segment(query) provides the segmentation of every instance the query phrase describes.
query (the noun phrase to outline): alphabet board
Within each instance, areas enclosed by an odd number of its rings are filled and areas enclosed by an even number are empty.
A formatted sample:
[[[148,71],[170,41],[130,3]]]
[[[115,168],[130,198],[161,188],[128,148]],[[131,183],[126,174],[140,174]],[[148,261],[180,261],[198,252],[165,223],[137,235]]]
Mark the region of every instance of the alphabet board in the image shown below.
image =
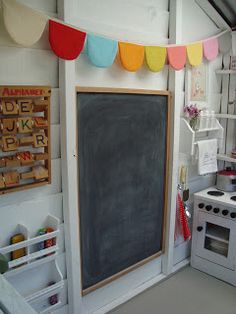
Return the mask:
[[[78,111],[79,182],[79,201],[82,279],[82,293],[86,294],[160,255],[163,251],[166,206],[167,202],[170,119],[170,93],[165,91],[153,91],[120,89],[86,88],[78,87],[77,91]]]
[[[0,86],[0,195],[11,192],[30,188],[40,186],[51,183],[51,161],[50,138],[50,101],[51,91],[50,87],[42,86]]]

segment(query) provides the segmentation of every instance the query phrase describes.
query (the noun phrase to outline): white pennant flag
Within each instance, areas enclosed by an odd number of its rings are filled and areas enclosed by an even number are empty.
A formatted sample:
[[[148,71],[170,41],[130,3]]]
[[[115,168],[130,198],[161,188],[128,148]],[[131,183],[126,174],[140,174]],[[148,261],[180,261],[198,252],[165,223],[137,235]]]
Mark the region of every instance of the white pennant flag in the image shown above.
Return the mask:
[[[41,37],[46,25],[47,21],[47,17],[32,9],[24,5],[18,3],[14,0],[2,0],[3,13],[3,17],[6,29],[11,37],[16,43],[27,47],[31,46],[37,42]]]

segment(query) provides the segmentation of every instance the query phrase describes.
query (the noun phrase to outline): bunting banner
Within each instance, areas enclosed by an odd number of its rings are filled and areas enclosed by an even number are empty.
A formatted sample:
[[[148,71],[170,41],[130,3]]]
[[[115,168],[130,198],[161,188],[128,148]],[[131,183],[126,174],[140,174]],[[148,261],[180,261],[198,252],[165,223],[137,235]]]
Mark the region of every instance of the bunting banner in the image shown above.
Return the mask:
[[[192,66],[198,66],[202,63],[203,51],[202,43],[195,43],[187,46],[187,53],[189,64]]]
[[[74,60],[78,58],[83,50],[83,52],[94,66],[104,68],[111,67],[118,55],[125,70],[132,72],[136,72],[141,68],[145,61],[149,70],[153,72],[158,72],[162,70],[167,63],[176,71],[183,69],[187,62],[194,67],[200,65],[203,61],[203,57],[208,61],[212,61],[217,57],[219,53],[227,53],[231,48],[231,41],[232,33],[227,30],[209,38],[199,41],[182,45],[161,45],[151,46],[107,37],[101,34],[90,34],[85,30],[75,27],[55,18],[50,17],[43,13],[29,7],[14,0],[1,0],[2,4],[3,18],[6,29],[13,41],[22,46],[29,47],[34,45],[41,37],[46,27],[49,26],[49,41],[52,51],[60,58],[66,60]],[[86,42],[86,50],[84,48]]]
[[[135,72],[136,71],[142,66],[144,58],[144,48],[143,46],[129,43],[119,42],[119,51],[120,59],[122,64],[125,69],[131,72]]]
[[[218,37],[219,47],[219,49],[220,53],[224,54],[230,51],[232,44],[232,34],[231,32],[227,32],[223,34],[224,35]]]
[[[38,12],[28,7],[22,5],[18,3],[14,0],[2,0],[3,14],[3,18],[5,26],[9,34],[14,41],[18,44],[27,47],[29,47],[33,45],[39,40],[43,33],[48,20],[45,16]]]
[[[83,49],[85,41],[86,35],[86,33],[79,31],[67,26],[57,22],[50,20],[49,21],[49,41],[52,49],[57,56],[65,60],[73,60],[77,58],[80,54]]]
[[[88,57],[93,65],[104,68],[110,67],[113,63],[116,57],[118,48],[118,44],[116,41],[97,36],[89,34],[87,36],[87,53]]]
[[[212,61],[213,60],[217,57],[219,48],[218,41],[218,39],[216,38],[210,38],[212,39],[205,40],[203,43],[204,56],[208,61]]]
[[[169,63],[173,69],[178,70],[182,70],[186,63],[186,47],[184,46],[176,46],[174,47],[168,47],[167,50],[168,57]]]
[[[146,45],[145,50],[146,63],[151,72],[158,72],[162,70],[166,62],[166,57],[167,53],[166,51],[166,47],[159,47],[151,46],[147,46]]]

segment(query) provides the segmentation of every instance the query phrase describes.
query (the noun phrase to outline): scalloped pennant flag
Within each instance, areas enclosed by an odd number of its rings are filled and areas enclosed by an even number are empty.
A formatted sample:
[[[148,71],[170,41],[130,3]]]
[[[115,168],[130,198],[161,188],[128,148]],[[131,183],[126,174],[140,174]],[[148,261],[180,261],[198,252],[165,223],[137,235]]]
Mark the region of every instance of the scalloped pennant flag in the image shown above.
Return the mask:
[[[60,23],[56,22],[52,20],[49,20],[49,41],[52,49],[57,56],[63,59],[68,60],[73,60],[77,58],[80,54],[84,46],[85,39],[86,37],[86,33],[80,31],[73,28]]]
[[[120,59],[123,66],[126,70],[133,72],[137,71],[142,65],[144,60],[144,48],[143,46],[134,44],[128,43],[119,42],[119,49]]]
[[[115,59],[117,52],[118,48],[118,44],[117,41],[112,40],[103,38],[104,37],[100,37],[93,35],[89,35],[88,33],[87,38],[87,54],[89,58],[93,65],[104,68],[108,67],[112,65]]]
[[[219,46],[219,51],[224,54],[225,53],[229,52],[232,46],[232,34],[231,32],[227,32],[227,33],[223,35],[218,38]]]
[[[146,62],[149,69],[153,72],[158,72],[162,70],[165,64],[166,60],[166,47],[147,46],[145,48],[145,52]]]
[[[204,57],[209,61],[214,60],[217,56],[218,55],[218,51],[219,47],[218,40],[217,38],[212,38],[207,40],[206,39],[203,43],[203,45]]]
[[[183,69],[186,63],[186,47],[184,46],[175,46],[171,47],[168,47],[167,50],[169,63],[172,67],[172,68],[176,70],[180,70]]]
[[[46,25],[48,19],[42,14],[28,7],[21,4],[14,0],[2,0],[3,8],[3,17],[5,26],[9,34],[14,41],[18,44],[28,47],[34,45],[41,37]]]
[[[191,44],[187,46],[187,53],[189,64],[193,66],[197,66],[201,64],[202,62],[203,52],[202,43],[194,43],[196,44]]]

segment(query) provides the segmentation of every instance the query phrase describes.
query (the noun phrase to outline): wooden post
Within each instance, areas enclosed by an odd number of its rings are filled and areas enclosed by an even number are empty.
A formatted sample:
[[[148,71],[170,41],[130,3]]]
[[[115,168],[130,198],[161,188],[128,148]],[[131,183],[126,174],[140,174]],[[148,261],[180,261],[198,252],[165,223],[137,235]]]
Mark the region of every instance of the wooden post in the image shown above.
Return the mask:
[[[63,192],[63,209],[65,225],[66,258],[67,262],[68,291],[69,305],[69,313],[76,313],[81,314],[83,310],[82,304],[81,285],[81,268],[79,232],[78,198],[78,181],[77,177],[78,173],[78,158],[76,130],[77,130],[77,111],[76,100],[75,77],[75,61],[67,61],[59,60],[59,74],[60,80],[59,84],[60,90],[61,133],[62,180]],[[73,23],[73,17],[78,11],[78,0],[66,0],[68,1],[59,0],[58,3],[59,17],[64,19],[64,22]]]
[[[169,66],[169,89],[173,95],[172,104],[173,111],[172,120],[172,137],[171,135],[172,148],[170,162],[171,168],[170,166],[169,189],[169,201],[166,231],[166,249],[165,254],[163,258],[163,273],[168,276],[172,271],[173,267],[174,255],[174,235],[175,227],[176,205],[178,169],[179,163],[179,144],[180,122],[181,93],[183,92],[181,84],[181,76],[184,70],[178,71],[172,70]],[[182,0],[170,0],[170,43],[175,44],[180,44],[182,37],[182,7],[183,5]]]

